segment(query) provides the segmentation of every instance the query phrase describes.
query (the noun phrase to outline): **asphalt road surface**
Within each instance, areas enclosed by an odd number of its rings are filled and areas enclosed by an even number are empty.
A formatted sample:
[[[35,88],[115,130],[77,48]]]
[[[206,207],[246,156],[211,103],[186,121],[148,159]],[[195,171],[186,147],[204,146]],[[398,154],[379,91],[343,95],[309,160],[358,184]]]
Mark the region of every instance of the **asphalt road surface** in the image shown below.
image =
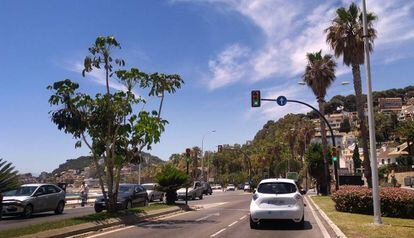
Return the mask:
[[[4,216],[0,222],[0,230],[4,230],[9,229],[25,227],[31,225],[38,224],[46,222],[56,221],[65,219],[75,217],[91,214],[95,213],[94,208],[90,206],[84,207],[79,207],[73,208],[69,205],[67,205],[62,215],[55,215],[54,212],[49,212],[33,214],[31,218],[26,219],[18,216]],[[197,200],[188,202],[190,205],[201,204],[205,203],[206,200],[215,200],[214,195],[221,193],[221,191],[217,192],[214,192],[212,196],[204,196],[204,200]]]
[[[289,237],[322,238],[335,237],[330,229],[323,221],[306,199],[305,218],[305,228],[298,228],[294,223],[288,222],[274,222],[262,225],[259,229],[255,230],[250,229],[249,222],[249,205],[251,198],[251,194],[236,191],[234,192],[228,192],[216,193],[211,196],[205,196],[205,199],[193,203],[204,207],[195,211],[191,211],[173,215],[158,219],[142,221],[134,225],[115,229],[100,233],[90,235],[89,238],[99,237],[104,238],[114,237],[121,238],[139,237],[154,238],[164,237],[173,238],[215,237],[238,238],[248,237],[251,238],[258,237],[262,238],[267,237]]]

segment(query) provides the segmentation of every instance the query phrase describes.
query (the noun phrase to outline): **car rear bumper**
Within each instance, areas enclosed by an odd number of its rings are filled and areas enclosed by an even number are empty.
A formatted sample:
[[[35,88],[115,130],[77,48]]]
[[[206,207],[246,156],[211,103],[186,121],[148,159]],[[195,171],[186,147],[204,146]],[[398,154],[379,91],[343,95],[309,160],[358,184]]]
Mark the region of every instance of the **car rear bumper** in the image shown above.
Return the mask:
[[[301,221],[304,214],[304,210],[303,205],[298,204],[291,206],[293,207],[270,208],[261,208],[258,206],[253,202],[255,204],[251,204],[250,210],[250,214],[253,221],[257,222],[261,220],[293,220],[297,222]]]

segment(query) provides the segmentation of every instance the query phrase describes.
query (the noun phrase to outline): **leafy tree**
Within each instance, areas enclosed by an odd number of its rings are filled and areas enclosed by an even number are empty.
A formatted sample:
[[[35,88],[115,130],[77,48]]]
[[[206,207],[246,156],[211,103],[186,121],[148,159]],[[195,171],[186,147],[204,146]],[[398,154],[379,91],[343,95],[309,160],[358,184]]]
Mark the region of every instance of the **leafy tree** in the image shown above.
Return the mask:
[[[343,56],[343,63],[352,67],[353,81],[356,98],[356,104],[359,121],[362,147],[364,152],[364,172],[370,188],[372,186],[369,154],[368,147],[368,133],[364,114],[365,102],[362,91],[360,67],[364,62],[364,40],[362,17],[361,11],[355,3],[351,3],[348,9],[342,7],[337,9],[335,17],[332,21],[332,24],[325,31],[327,34],[326,41],[332,48],[336,57]],[[378,18],[372,13],[367,13],[368,36],[367,36],[369,43],[369,51],[373,52],[373,43],[376,36],[376,31],[373,27],[373,22]]]
[[[414,158],[405,156],[403,157],[398,157],[396,160],[397,164],[403,166],[411,167],[412,164],[413,166],[413,159]]]
[[[353,157],[352,155],[353,163],[354,173],[357,173],[357,169],[361,167],[362,161],[360,158],[359,149],[357,144],[355,144],[355,147],[353,151]]]
[[[332,55],[327,54],[322,56],[322,51],[314,53],[307,53],[307,60],[308,60],[305,72],[302,77],[304,81],[312,90],[317,100],[321,114],[324,115],[324,108],[325,98],[327,90],[335,79],[336,78],[335,74],[336,64],[333,59]],[[324,120],[320,117],[320,125],[321,131],[323,152],[327,151],[326,126]],[[326,179],[329,173],[328,160],[326,154],[324,154],[325,166],[325,177]],[[328,184],[328,190],[330,187],[330,180],[325,183]]]
[[[177,195],[176,193],[177,189],[181,188],[188,180],[188,177],[186,173],[176,168],[173,164],[169,163],[165,164],[161,168],[160,172],[157,173],[155,177],[155,181],[160,185],[160,190],[166,193],[166,203],[169,204],[174,204],[177,199]]]
[[[412,145],[414,142],[414,120],[410,119],[412,120],[408,120],[400,124],[397,130],[398,134],[403,138],[404,138],[407,144],[408,148],[408,152],[411,157],[414,155],[413,152]]]
[[[350,123],[349,118],[345,118],[343,122],[340,125],[339,132],[343,132],[348,133],[351,131],[351,127]]]
[[[312,143],[307,149],[305,155],[306,162],[310,176],[311,176],[316,180],[318,191],[319,192],[325,195],[328,193],[328,185],[324,171],[325,171],[325,165],[326,161],[324,157],[321,144],[317,143]]]
[[[56,82],[47,88],[53,92],[48,102],[56,108],[50,112],[52,122],[56,124],[58,129],[70,134],[77,140],[74,147],[79,147],[85,144],[90,150],[97,171],[100,184],[109,212],[114,212],[116,208],[116,202],[122,167],[129,163],[140,163],[143,148],[150,149],[152,144],[159,142],[161,136],[168,122],[160,117],[160,111],[145,111],[143,106],[147,101],[135,94],[134,90],[138,88],[141,92],[147,92],[148,98],[156,96],[162,92],[173,93],[180,88],[183,82],[179,75],[168,75],[156,73],[147,74],[136,68],[123,69],[125,63],[123,59],[116,59],[112,58],[113,51],[121,47],[113,36],[108,37],[97,37],[95,42],[89,49],[90,55],[85,58],[84,65],[83,76],[95,70],[103,70],[106,89],[104,94],[98,93],[94,96],[79,92],[79,85],[68,79]],[[110,91],[110,83],[113,79],[124,85],[124,90]],[[106,192],[104,184],[108,187]],[[102,166],[98,161],[103,161]]]

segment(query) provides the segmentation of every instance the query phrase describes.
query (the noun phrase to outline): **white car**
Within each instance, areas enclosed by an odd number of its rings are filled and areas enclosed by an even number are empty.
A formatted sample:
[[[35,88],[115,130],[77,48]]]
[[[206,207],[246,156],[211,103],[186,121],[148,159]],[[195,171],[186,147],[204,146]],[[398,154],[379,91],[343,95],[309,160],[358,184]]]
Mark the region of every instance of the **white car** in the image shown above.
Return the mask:
[[[226,191],[235,191],[235,185],[231,184],[228,184],[226,188]]]
[[[150,202],[152,202],[156,200],[163,201],[164,195],[164,193],[158,190],[159,185],[156,183],[144,183],[146,184],[142,184],[142,188],[143,187],[146,189],[148,196]]]
[[[250,192],[251,188],[250,184],[249,183],[245,183],[244,188],[243,187],[244,192]]]
[[[294,180],[286,179],[266,179],[261,181],[253,195],[250,205],[250,225],[251,229],[257,229],[260,222],[266,220],[292,220],[300,226],[304,226],[304,203],[302,194],[299,192]]]

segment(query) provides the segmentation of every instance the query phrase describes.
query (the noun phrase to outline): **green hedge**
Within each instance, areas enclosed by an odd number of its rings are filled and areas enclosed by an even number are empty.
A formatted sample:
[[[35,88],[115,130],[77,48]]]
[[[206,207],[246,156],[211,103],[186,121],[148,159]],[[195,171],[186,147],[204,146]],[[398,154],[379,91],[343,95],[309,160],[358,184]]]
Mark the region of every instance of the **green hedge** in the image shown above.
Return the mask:
[[[332,199],[335,203],[336,210],[344,212],[367,214],[373,214],[372,190],[366,187],[358,186],[342,186],[340,189],[332,194]],[[381,211],[383,216],[405,218],[414,218],[414,191],[400,188],[392,188],[389,187],[380,189]]]

